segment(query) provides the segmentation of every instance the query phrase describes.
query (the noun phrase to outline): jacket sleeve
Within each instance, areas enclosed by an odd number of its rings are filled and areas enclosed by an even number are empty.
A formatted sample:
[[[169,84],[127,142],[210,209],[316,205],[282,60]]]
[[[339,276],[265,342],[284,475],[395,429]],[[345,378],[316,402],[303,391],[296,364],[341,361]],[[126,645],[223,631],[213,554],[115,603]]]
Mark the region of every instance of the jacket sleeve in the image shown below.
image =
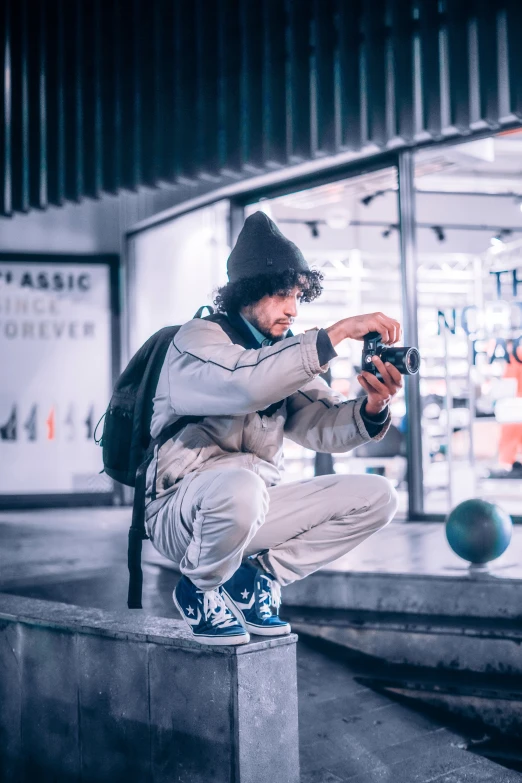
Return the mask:
[[[279,341],[271,346],[255,349],[246,349],[232,342],[217,323],[194,319],[183,326],[176,335],[166,356],[170,404],[175,415],[242,415],[263,409],[285,398],[325,370],[325,365],[321,366],[317,346],[319,331],[315,330]]]
[[[366,397],[355,400],[348,400],[334,391],[320,378],[316,378],[291,395],[287,401],[287,418],[285,426],[285,435],[290,439],[307,448],[324,453],[339,453],[346,452],[372,440],[378,441],[385,437],[390,425],[391,418],[388,410],[385,421],[376,426],[372,421],[368,428],[369,418],[364,412]],[[372,438],[367,428],[376,434]]]

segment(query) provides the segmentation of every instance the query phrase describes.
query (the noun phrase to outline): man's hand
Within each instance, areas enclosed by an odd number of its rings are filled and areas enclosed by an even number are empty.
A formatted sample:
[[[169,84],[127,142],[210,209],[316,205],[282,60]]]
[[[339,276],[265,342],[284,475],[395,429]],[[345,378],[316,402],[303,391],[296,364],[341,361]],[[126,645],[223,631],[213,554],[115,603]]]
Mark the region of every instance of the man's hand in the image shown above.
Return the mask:
[[[400,325],[397,321],[386,316],[380,312],[375,313],[350,317],[338,322],[332,326],[326,329],[331,341],[334,346],[343,340],[349,338],[358,340],[362,340],[368,332],[378,332],[381,336],[383,344],[390,345],[395,343],[400,339],[401,331]]]
[[[388,363],[384,364],[378,356],[373,356],[373,362],[382,377],[382,382],[370,372],[364,371],[357,377],[360,384],[367,393],[366,412],[371,415],[376,415],[383,411],[391,402],[393,398],[402,387],[403,383],[401,374],[392,364]]]

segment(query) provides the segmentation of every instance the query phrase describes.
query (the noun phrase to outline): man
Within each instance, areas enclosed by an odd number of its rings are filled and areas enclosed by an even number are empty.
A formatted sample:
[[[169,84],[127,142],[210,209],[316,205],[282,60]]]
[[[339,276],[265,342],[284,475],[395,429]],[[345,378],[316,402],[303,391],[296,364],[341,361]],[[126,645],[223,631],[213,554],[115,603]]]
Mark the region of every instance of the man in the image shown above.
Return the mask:
[[[396,493],[387,480],[376,475],[328,475],[305,481],[280,485],[283,436],[319,452],[344,452],[385,435],[390,423],[389,403],[402,385],[398,370],[374,358],[383,380],[365,371],[358,378],[368,396],[351,402],[332,391],[320,377],[336,354],[334,346],[348,338],[361,340],[370,331],[379,331],[386,345],[395,343],[400,337],[400,324],[380,313],[346,318],[332,326],[295,336],[289,331],[301,301],[311,301],[321,294],[321,273],[310,269],[298,248],[286,238],[262,211],[248,217],[228,261],[229,283],[218,291],[215,304],[224,315],[190,321],[178,331],[167,353],[157,387],[151,429],[152,438],[183,415],[197,417],[158,450],[147,474],[147,530],[155,547],[178,566],[182,576],[174,592],[174,602],[196,639],[214,645],[246,643],[250,632],[271,636],[290,632],[290,625],[279,617],[280,587],[302,578],[344,555],[390,521],[396,510]]]

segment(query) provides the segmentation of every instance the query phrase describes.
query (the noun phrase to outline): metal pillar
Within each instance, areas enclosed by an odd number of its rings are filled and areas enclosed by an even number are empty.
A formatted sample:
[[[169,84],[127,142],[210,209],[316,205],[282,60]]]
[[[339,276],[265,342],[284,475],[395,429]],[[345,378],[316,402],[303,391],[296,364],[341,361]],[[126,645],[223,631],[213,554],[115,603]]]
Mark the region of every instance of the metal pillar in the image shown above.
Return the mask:
[[[414,168],[414,152],[407,150],[399,154],[398,163],[399,187],[399,210],[401,270],[403,305],[403,325],[405,345],[418,346],[417,295],[416,221],[415,216]],[[423,513],[423,482],[420,379],[418,374],[405,379],[405,387],[407,411],[407,453],[408,463],[407,472],[409,503],[409,518],[414,519]]]
[[[230,201],[230,206],[228,230],[228,243],[230,248],[233,248],[236,242],[245,220],[245,210],[244,205],[237,203],[233,200]]]

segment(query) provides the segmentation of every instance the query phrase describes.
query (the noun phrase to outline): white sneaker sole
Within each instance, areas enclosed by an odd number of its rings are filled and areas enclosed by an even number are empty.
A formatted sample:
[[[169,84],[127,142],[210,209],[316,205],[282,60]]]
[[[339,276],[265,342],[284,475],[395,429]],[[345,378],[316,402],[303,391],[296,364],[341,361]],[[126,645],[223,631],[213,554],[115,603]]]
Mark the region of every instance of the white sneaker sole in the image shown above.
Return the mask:
[[[265,627],[265,628],[254,625],[247,622],[242,612],[224,589],[223,591],[223,595],[225,603],[230,610],[247,631],[254,634],[264,636],[273,636],[286,635],[291,632],[291,627],[288,623],[284,628],[278,628],[274,627],[270,628]]]
[[[235,646],[248,643],[250,641],[250,637],[248,633],[243,634],[239,636],[234,636],[222,637],[206,636],[194,633],[192,626],[188,623],[182,610],[177,600],[174,591],[173,594],[173,601],[178,611],[191,632],[192,638],[203,644],[211,646]]]

